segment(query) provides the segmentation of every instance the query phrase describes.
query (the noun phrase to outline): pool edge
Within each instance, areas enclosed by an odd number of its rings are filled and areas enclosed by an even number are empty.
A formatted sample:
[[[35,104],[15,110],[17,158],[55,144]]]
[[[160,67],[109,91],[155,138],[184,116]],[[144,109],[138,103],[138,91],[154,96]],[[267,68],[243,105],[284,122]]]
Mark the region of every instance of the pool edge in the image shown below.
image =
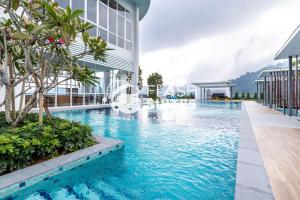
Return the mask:
[[[90,147],[74,152],[51,159],[16,171],[0,176],[0,199],[9,198],[13,193],[31,186],[41,181],[46,180],[51,177],[76,167],[92,160],[103,156],[116,150],[120,149],[124,147],[123,141],[107,138],[100,136],[94,136],[99,143]]]
[[[247,111],[243,102],[241,106],[240,123],[239,139],[238,150],[237,169],[236,174],[235,197],[236,200],[269,199],[274,199],[274,197],[266,171],[265,167],[263,163],[260,151],[258,147]]]

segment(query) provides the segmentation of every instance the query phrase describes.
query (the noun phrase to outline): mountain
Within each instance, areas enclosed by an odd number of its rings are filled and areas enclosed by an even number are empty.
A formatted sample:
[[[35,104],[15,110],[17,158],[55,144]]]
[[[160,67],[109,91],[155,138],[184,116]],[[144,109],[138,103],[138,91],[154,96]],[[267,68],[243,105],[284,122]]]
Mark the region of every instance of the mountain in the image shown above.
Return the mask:
[[[245,93],[249,92],[250,94],[254,94],[256,91],[256,84],[254,84],[254,81],[258,79],[258,76],[263,70],[275,68],[282,68],[287,67],[287,62],[283,62],[275,65],[270,65],[266,66],[259,70],[254,72],[248,72],[235,79],[230,80],[233,84],[237,84],[236,85],[233,89],[233,96],[237,91],[240,95],[243,91]]]

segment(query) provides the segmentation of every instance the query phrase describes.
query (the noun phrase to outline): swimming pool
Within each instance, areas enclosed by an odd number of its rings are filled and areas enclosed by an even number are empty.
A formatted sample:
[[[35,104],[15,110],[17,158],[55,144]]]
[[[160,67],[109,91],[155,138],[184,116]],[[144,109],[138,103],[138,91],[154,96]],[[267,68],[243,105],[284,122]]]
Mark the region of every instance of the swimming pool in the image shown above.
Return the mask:
[[[15,199],[147,199],[233,199],[234,195],[240,118],[240,103],[207,103],[201,104],[171,103],[169,104],[160,104],[156,106],[144,106],[137,114],[130,116],[123,116],[109,109],[74,111],[55,113],[54,115],[64,118],[79,121],[92,126],[95,134],[100,134],[106,137],[121,139],[125,142],[125,148],[112,153],[71,170],[55,176],[23,190],[17,194]]]

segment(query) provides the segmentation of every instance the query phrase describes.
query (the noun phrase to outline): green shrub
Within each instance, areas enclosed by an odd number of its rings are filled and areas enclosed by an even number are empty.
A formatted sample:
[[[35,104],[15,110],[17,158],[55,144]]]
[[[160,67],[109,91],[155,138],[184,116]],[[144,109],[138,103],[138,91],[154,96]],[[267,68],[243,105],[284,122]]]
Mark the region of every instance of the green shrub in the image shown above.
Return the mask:
[[[234,100],[235,99],[239,99],[239,95],[238,92],[235,92]]]
[[[240,98],[245,99],[245,95],[243,91],[242,96],[242,97]]]
[[[96,143],[92,134],[92,130],[89,126],[80,124],[81,123],[66,120],[54,117],[50,120],[44,118],[44,126],[39,126],[37,114],[28,114],[22,124],[14,128],[9,126],[5,121],[5,117],[3,113],[0,113],[0,123],[1,128],[0,137],[0,174],[4,174],[15,170],[20,169],[43,160],[45,160],[60,155],[76,151],[90,146]]]
[[[247,92],[247,94],[246,99],[250,99],[251,97],[249,92]]]

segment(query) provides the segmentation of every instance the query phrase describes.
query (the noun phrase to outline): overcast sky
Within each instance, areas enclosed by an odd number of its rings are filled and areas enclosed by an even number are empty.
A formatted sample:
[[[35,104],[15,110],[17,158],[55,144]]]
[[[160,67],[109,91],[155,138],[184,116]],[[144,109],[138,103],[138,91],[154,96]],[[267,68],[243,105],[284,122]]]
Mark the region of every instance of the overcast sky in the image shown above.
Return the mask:
[[[219,81],[235,78],[248,71],[255,71],[268,64],[272,64],[274,55],[288,38],[300,22],[300,0],[151,0],[151,6],[146,16],[140,23],[140,64],[143,70],[144,84],[146,84],[146,79],[150,73],[155,72],[162,73],[165,84],[180,85],[196,81]]]

